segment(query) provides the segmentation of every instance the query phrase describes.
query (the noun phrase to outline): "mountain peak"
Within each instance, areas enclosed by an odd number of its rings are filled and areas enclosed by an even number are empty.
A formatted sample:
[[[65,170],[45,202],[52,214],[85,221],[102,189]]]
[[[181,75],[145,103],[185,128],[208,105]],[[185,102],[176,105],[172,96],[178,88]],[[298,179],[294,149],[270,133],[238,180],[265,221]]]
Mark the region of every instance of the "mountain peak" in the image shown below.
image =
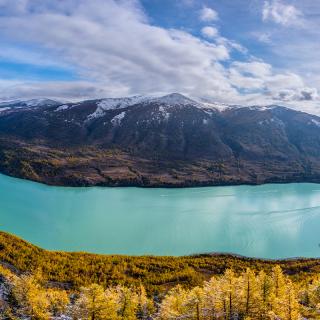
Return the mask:
[[[2,102],[0,103],[0,107],[16,107],[14,106],[21,107],[37,107],[47,105],[45,106],[50,106],[59,105],[61,102],[46,98],[37,98],[39,99],[34,98],[36,99],[22,100],[15,100]]]
[[[24,103],[30,107],[34,107],[38,106],[45,105],[51,106],[61,104],[59,103],[61,102],[46,98],[41,98],[37,99],[33,99],[24,101],[21,102]]]
[[[151,100],[157,102],[158,102],[166,104],[175,105],[187,105],[189,104],[198,105],[199,103],[179,93],[173,93],[160,97],[158,97]]]

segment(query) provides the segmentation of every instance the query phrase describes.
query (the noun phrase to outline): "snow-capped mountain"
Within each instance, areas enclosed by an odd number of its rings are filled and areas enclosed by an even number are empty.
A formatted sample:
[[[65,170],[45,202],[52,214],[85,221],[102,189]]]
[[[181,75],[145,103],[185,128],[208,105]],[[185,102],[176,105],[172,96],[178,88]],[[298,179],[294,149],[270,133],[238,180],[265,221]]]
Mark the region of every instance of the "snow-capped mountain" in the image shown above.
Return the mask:
[[[30,108],[34,107],[51,106],[56,106],[60,104],[61,104],[61,102],[50,99],[44,98],[39,99],[21,100],[16,100],[4,102],[0,102],[0,110],[6,108],[7,110],[13,108]]]
[[[55,184],[88,184],[125,185],[129,184],[142,185],[194,185],[248,183],[256,183],[272,181],[313,181],[320,178],[320,117],[278,106],[253,107],[232,106],[199,101],[174,93],[166,96],[138,96],[123,98],[109,98],[72,103],[24,102],[24,107],[14,107],[4,104],[0,110],[0,171],[14,175]],[[71,163],[68,159],[78,159]]]

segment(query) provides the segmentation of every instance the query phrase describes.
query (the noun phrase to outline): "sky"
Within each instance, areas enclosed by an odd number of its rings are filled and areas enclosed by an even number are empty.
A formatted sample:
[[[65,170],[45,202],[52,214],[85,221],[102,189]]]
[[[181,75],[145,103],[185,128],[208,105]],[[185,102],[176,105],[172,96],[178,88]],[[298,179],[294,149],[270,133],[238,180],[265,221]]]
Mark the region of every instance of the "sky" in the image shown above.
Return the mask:
[[[320,1],[316,0],[123,0],[0,0],[0,101],[45,97],[63,100],[78,100],[95,98],[129,96],[139,94],[163,94],[177,92],[196,98],[220,103],[254,105],[277,104],[290,106],[299,110],[320,114],[319,104],[320,78]]]

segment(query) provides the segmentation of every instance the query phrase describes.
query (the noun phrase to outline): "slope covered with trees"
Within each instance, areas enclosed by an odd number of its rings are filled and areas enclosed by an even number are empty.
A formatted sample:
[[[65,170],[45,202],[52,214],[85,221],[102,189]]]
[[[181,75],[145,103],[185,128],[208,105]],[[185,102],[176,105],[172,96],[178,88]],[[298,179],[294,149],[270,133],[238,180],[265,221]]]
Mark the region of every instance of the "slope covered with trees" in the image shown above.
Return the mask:
[[[49,288],[40,273],[33,275],[26,274],[18,276],[3,267],[0,268],[2,283],[0,298],[0,311],[4,319],[33,319],[38,320],[61,319],[120,320],[136,320],[140,319],[169,320],[188,319],[192,320],[259,319],[275,319],[287,320],[310,319],[319,319],[320,309],[320,275],[315,276],[308,282],[293,282],[289,277],[284,275],[280,267],[276,265],[268,275],[263,270],[257,274],[250,269],[237,275],[229,268],[222,276],[215,276],[201,285],[188,289],[181,285],[176,286],[161,296],[147,295],[146,291],[142,285],[126,287],[121,285],[105,287],[98,284],[92,284],[75,291]]]
[[[80,253],[52,252],[41,249],[7,233],[0,232],[0,307],[3,319],[33,319],[37,320],[56,319],[153,319],[157,320],[174,319],[277,319],[290,320],[306,318],[320,319],[320,259],[304,259],[272,261],[253,259],[228,255],[204,255],[181,257],[151,257],[109,256]]]
[[[272,261],[255,259],[223,254],[217,255],[202,255],[179,257],[141,256],[101,255],[82,253],[74,253],[46,251],[7,233],[0,232],[0,262],[16,273],[35,272],[41,270],[43,279],[48,282],[69,289],[78,289],[82,286],[86,286],[92,283],[98,283],[105,287],[117,285],[136,286],[143,284],[149,294],[161,294],[176,285],[181,284],[190,287],[200,285],[214,275],[221,275],[228,269],[232,269],[235,273],[239,274],[249,268],[256,272],[264,271],[269,274],[275,265],[280,265],[286,274],[295,280],[306,280],[320,273],[320,259],[305,259]]]

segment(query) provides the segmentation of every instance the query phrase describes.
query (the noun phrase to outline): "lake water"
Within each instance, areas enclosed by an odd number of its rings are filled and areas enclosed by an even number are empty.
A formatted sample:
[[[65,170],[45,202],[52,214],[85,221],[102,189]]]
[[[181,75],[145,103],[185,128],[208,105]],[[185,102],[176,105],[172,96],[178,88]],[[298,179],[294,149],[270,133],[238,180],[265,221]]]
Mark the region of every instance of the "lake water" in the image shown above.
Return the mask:
[[[52,187],[0,175],[0,229],[13,233],[35,244],[47,249],[73,251],[86,251],[98,253],[140,255],[144,254],[163,255],[184,255],[209,252],[229,252],[249,256],[268,258],[279,258],[303,256],[310,257],[320,257],[320,184],[295,184],[251,186],[215,187],[172,189],[112,188],[74,188]]]

